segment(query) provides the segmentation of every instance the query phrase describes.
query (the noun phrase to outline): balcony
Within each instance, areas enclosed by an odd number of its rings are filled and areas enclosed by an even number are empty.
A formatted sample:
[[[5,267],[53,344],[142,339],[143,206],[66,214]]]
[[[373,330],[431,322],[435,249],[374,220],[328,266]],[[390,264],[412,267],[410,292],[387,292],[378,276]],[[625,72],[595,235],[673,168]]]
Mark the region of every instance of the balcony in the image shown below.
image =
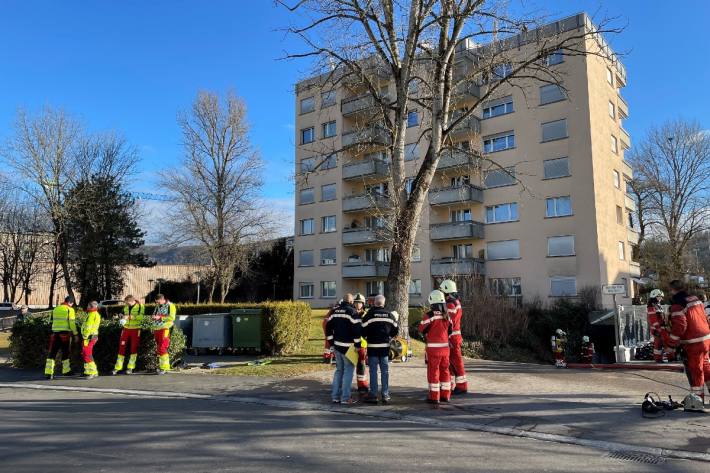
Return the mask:
[[[471,115],[456,125],[451,131],[449,135],[452,139],[456,141],[456,140],[467,136],[471,134],[480,134],[480,122],[479,118],[474,115]]]
[[[630,276],[634,277],[638,277],[641,276],[641,271],[640,262],[630,261],[629,264],[629,270]]]
[[[385,262],[349,262],[342,265],[342,274],[343,278],[355,279],[370,278],[382,278],[387,277],[389,270],[389,263]]]
[[[627,209],[631,211],[636,211],[637,209],[636,200],[635,202],[634,198],[627,194],[624,197],[626,210]]]
[[[353,212],[376,209],[385,209],[390,207],[390,202],[388,196],[377,194],[363,194],[359,195],[350,196],[343,198],[342,204],[343,212]]]
[[[465,166],[474,164],[475,158],[471,152],[459,151],[446,151],[441,154],[437,167],[437,171],[442,171],[462,166]]]
[[[380,242],[385,240],[385,236],[384,229],[358,228],[345,228],[343,231],[342,241],[343,245],[357,245],[375,243]]]
[[[638,231],[628,226],[627,231],[627,238],[628,242],[634,245],[637,245],[639,241],[640,236]]]
[[[342,144],[343,148],[366,145],[386,145],[390,144],[391,140],[390,134],[384,128],[376,126],[373,126],[360,130],[351,131],[342,135]]]
[[[477,239],[484,239],[484,226],[481,222],[465,221],[463,222],[450,222],[430,225],[430,239],[436,241],[458,240]]]
[[[626,117],[630,116],[629,115],[628,105],[624,98],[619,93],[618,95],[618,109],[620,113],[621,114]]]
[[[371,94],[364,94],[342,101],[341,104],[341,112],[344,117],[353,117],[362,114],[373,114],[377,109],[379,104]],[[389,96],[385,95],[380,98],[388,102]]]
[[[454,87],[453,96],[455,100],[467,100],[473,98],[480,98],[480,86],[474,82],[470,81],[465,81],[458,84]]]
[[[462,185],[464,186],[449,187],[430,190],[428,196],[429,202],[431,206],[443,205],[447,205],[472,202],[483,203],[483,190],[478,187],[470,185]]]
[[[432,276],[450,277],[460,275],[485,275],[485,267],[483,259],[467,258],[463,259],[451,258],[443,258],[441,259],[432,259],[430,270]]]
[[[354,161],[343,166],[342,172],[343,180],[347,180],[371,178],[383,178],[389,175],[389,165],[381,160],[371,159],[364,161]]]
[[[624,128],[620,128],[620,133],[621,131],[620,138],[622,143],[622,147],[626,148],[627,149],[631,147],[631,139],[629,134]]]

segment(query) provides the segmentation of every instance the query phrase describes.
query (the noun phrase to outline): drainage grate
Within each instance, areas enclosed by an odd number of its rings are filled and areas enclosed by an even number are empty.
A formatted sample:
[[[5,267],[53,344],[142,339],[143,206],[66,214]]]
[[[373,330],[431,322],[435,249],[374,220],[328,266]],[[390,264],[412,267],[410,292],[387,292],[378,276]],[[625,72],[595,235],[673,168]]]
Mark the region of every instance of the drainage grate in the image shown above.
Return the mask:
[[[660,464],[665,462],[665,458],[660,456],[637,452],[627,451],[617,451],[615,452],[611,452],[605,456],[609,458],[625,461],[627,461],[648,464]]]

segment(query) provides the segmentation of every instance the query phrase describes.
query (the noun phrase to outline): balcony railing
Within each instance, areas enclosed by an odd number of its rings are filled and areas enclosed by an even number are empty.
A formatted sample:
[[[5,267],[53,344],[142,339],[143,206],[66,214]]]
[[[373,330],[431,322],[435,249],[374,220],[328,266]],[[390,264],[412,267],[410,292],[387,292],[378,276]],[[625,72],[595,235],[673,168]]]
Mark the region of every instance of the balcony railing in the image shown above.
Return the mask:
[[[384,229],[358,228],[347,228],[343,230],[343,235],[342,239],[343,245],[354,245],[374,243],[384,241],[385,237]]]
[[[362,195],[357,195],[345,197],[342,202],[343,212],[353,212],[374,209],[385,209],[390,207],[390,201],[388,196],[377,194],[360,194]]]
[[[641,275],[641,271],[640,262],[631,261],[629,262],[630,270],[630,274],[631,276],[635,276],[637,277]]]
[[[385,177],[389,175],[389,165],[381,160],[371,159],[364,161],[354,161],[343,166],[342,175],[344,180],[358,179],[374,177]]]
[[[483,190],[478,187],[470,185],[461,185],[463,186],[449,187],[430,190],[428,197],[430,205],[434,206],[439,205],[444,205],[471,202],[483,203]]]
[[[637,245],[639,241],[640,236],[638,231],[632,228],[628,228],[627,233],[627,240],[631,243],[635,245]]]
[[[466,165],[474,164],[474,156],[470,152],[462,151],[444,151],[440,157],[437,166],[437,171],[440,171]]]
[[[621,134],[620,138],[623,143],[624,143],[626,148],[630,148],[631,146],[631,139],[629,134],[624,128],[620,128]]]
[[[343,116],[347,117],[355,115],[362,112],[374,112],[375,108],[378,104],[377,100],[370,94],[366,94],[348,99],[341,102],[341,112]],[[389,96],[385,95],[380,98],[385,101],[389,100]]]
[[[463,120],[454,127],[451,131],[449,136],[454,140],[465,135],[472,134],[470,133],[480,134],[480,122],[479,118],[474,115],[470,115],[470,116]]]
[[[634,211],[637,209],[637,205],[635,199],[629,195],[625,195],[624,197],[625,203],[625,207],[629,210]]]
[[[355,263],[351,262],[343,263],[342,270],[342,274],[343,278],[382,278],[387,276],[389,271],[389,263],[385,262],[359,262]]]
[[[471,98],[480,98],[480,86],[474,82],[470,81],[465,81],[460,83],[455,86],[453,95],[455,99],[465,100]]]
[[[386,145],[390,143],[391,139],[389,132],[381,127],[374,126],[359,130],[351,131],[342,135],[342,146],[345,148],[360,145],[372,144],[381,145]]]
[[[484,260],[473,258],[443,258],[441,259],[432,259],[430,271],[432,276],[445,276],[472,275],[485,275],[485,267]]]
[[[472,239],[484,239],[484,226],[481,222],[465,221],[463,222],[449,222],[430,225],[430,239],[437,241]]]
[[[628,117],[629,113],[628,107],[628,103],[625,100],[621,95],[622,94],[618,94],[618,99],[619,99],[618,103],[618,107],[621,112]]]

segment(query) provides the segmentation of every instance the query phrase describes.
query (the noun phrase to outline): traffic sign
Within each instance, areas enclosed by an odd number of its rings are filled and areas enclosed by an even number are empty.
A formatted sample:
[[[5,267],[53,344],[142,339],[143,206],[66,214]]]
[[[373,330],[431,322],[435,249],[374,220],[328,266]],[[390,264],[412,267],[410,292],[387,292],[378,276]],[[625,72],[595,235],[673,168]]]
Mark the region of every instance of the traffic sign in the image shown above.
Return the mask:
[[[606,295],[621,295],[626,294],[626,286],[623,284],[611,284],[607,285],[602,285],[602,293]]]

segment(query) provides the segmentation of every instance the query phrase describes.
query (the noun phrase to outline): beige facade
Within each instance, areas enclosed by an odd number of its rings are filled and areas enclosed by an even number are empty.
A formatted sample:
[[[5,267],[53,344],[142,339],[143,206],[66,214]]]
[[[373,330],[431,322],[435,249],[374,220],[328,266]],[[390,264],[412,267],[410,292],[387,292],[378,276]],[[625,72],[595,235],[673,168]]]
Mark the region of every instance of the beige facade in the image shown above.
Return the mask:
[[[626,304],[633,295],[632,278],[639,275],[639,265],[630,259],[637,235],[628,216],[635,203],[626,195],[626,182],[633,174],[622,155],[631,142],[621,123],[629,113],[620,91],[627,83],[623,66],[596,55],[555,55],[552,67],[563,75],[565,95],[553,86],[531,80],[526,85],[501,90],[492,101],[477,105],[476,114],[453,138],[481,148],[494,165],[474,166],[466,154],[454,153],[441,158],[419,229],[410,291],[412,304],[421,303],[442,277],[485,277],[486,283],[497,294],[546,300],[577,295],[582,289],[613,283],[627,285],[627,295],[616,300]],[[387,242],[379,240],[376,217],[385,204],[377,194],[377,186],[387,182],[387,163],[379,158],[386,140],[376,129],[363,128],[370,100],[354,86],[339,86],[332,93],[308,80],[296,86],[296,218],[294,298],[308,300],[316,307],[328,306],[344,292],[361,292],[368,296],[381,291],[387,274]],[[457,107],[474,106],[484,85],[459,94]],[[413,144],[420,137],[423,116],[407,133],[407,143]],[[415,159],[407,163],[408,175],[413,175],[418,165],[418,149],[407,148]],[[582,14],[562,21],[584,24],[589,20]],[[600,43],[589,38],[587,48],[597,50]],[[520,182],[499,168],[508,169]],[[315,164],[319,169],[303,173]],[[353,146],[363,140],[367,146]],[[602,301],[610,306],[610,296]]]

